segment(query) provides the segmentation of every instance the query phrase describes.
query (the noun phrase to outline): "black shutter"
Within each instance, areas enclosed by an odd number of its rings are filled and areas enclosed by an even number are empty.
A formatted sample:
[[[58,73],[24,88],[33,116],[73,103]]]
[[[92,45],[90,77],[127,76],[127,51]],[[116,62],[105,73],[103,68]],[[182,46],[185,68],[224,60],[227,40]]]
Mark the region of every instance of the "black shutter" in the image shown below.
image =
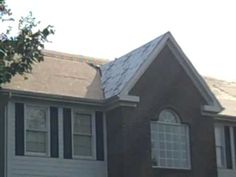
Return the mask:
[[[103,113],[98,111],[95,113],[96,125],[96,154],[97,160],[103,161],[104,159],[104,137],[103,130],[104,132],[103,125]]]
[[[56,107],[50,107],[50,145],[51,153],[51,157],[58,157],[59,152],[58,137],[58,108]]]
[[[15,151],[16,155],[24,155],[24,104],[22,103],[15,103],[15,144],[16,148],[15,146]]]
[[[236,127],[234,127],[233,130],[233,134],[234,136],[233,135],[234,139],[234,150],[236,153]]]
[[[228,169],[232,169],[232,160],[231,145],[230,134],[230,130],[229,126],[225,126],[224,128],[225,138],[225,142],[226,158],[226,166]]]
[[[71,122],[71,109],[67,108],[64,108],[63,111],[63,134],[64,154],[64,158],[67,159],[71,159],[72,157],[72,139]]]

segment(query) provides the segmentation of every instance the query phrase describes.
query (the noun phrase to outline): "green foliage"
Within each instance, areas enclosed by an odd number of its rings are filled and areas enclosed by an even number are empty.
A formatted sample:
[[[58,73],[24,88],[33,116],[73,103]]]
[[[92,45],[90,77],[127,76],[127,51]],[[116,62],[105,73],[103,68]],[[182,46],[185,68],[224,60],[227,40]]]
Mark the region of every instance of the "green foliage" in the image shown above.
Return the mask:
[[[43,61],[43,57],[42,50],[44,47],[45,42],[48,42],[48,36],[55,33],[53,27],[49,25],[45,28],[41,30],[36,28],[39,24],[30,12],[29,15],[20,19],[18,23],[17,35],[11,35],[12,27],[13,26],[9,26],[6,31],[0,34],[0,85],[4,83],[9,82],[14,75],[19,74],[23,74],[31,71],[33,64],[38,62]],[[8,9],[5,3],[0,1],[0,23],[6,23],[10,21],[15,21],[11,17],[12,15],[11,10]]]

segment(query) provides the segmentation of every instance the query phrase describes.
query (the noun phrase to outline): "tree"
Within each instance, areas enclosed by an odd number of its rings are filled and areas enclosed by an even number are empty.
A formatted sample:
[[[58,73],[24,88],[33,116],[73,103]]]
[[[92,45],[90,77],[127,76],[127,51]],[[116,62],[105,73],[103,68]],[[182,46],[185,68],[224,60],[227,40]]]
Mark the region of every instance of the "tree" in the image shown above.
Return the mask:
[[[37,29],[39,23],[30,11],[29,16],[23,17],[18,21],[18,28],[13,30],[15,30],[13,35],[11,24],[6,28],[4,32],[0,33],[0,86],[4,83],[10,82],[12,77],[17,74],[23,75],[25,73],[29,73],[32,69],[32,64],[43,61],[43,57],[42,50],[44,48],[44,44],[48,41],[48,37],[54,33],[54,28],[50,25],[43,29]],[[10,9],[9,9],[4,1],[0,0],[0,24],[0,28],[6,24],[15,22],[15,19],[12,18],[12,13]]]

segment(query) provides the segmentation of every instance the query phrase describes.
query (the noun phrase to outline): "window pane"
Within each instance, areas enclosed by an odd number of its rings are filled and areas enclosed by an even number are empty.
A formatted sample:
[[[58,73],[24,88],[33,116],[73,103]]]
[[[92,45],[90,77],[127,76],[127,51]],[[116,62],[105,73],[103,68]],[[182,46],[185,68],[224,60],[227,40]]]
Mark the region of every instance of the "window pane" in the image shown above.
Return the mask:
[[[215,138],[216,150],[217,166],[223,168],[221,167],[225,167],[225,149],[224,151],[225,147],[224,132],[223,126],[217,126],[216,124],[215,129]]]
[[[47,125],[46,120],[46,110],[45,108],[37,107],[31,107],[33,106],[29,107],[28,108],[27,124],[27,128],[34,129],[44,130],[45,129]]]
[[[152,148],[152,164],[153,166],[157,166],[158,162],[157,164],[157,156],[156,158],[157,150],[154,148]]]
[[[157,160],[157,164],[156,166],[164,167],[177,168],[189,168],[189,163],[190,165],[189,159],[188,128],[186,125],[176,124],[172,124],[156,123],[156,131],[151,130],[151,134],[153,146],[152,151],[152,161],[154,158],[156,162]],[[155,126],[151,126],[151,128],[153,127]]]
[[[162,110],[159,116],[159,121],[164,122],[176,123],[179,122],[179,118],[178,118],[177,114],[172,111],[167,109],[168,110]]]
[[[91,131],[92,127],[91,129],[92,124],[91,119],[91,115],[90,115],[75,113],[74,122],[74,132],[78,133],[82,133],[91,134]]]
[[[224,163],[224,152],[222,147],[218,146],[216,146],[216,150],[217,160],[217,166],[220,167],[224,167],[225,166]]]
[[[45,153],[47,152],[46,147],[47,137],[47,133],[41,132],[26,131],[26,151],[28,152]]]
[[[79,156],[92,156],[92,140],[91,136],[84,136],[78,135],[74,135],[74,155]]]

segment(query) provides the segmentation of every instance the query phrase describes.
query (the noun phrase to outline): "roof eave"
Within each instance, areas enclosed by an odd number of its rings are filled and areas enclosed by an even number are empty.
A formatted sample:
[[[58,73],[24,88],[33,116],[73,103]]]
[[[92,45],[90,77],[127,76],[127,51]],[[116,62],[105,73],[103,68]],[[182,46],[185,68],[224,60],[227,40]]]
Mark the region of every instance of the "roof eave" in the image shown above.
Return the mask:
[[[126,96],[122,95],[116,95],[118,96],[114,96],[106,100],[105,107],[106,107],[106,111],[108,111],[114,109],[118,107],[129,107],[133,108],[137,107],[138,102],[139,104],[140,98],[138,96],[124,95]]]
[[[0,94],[3,95],[9,95],[9,98],[21,98],[32,99],[49,101],[58,102],[72,103],[77,104],[81,104],[93,106],[97,106],[102,107],[104,104],[104,100],[100,100],[85,98],[76,97],[60,95],[50,94],[44,93],[40,93],[27,91],[23,91],[7,89],[0,89]]]
[[[203,105],[202,108],[202,112],[204,113],[217,114],[222,111],[223,111],[223,109],[220,105],[214,104],[216,105]]]
[[[205,112],[217,113],[222,112],[223,108],[220,103],[215,96],[211,91],[203,79],[191,63],[187,57],[170,32],[166,32],[163,36],[157,47],[152,53],[145,61],[145,62],[138,72],[133,76],[131,80],[121,91],[120,95],[124,96],[122,97],[128,96],[130,91],[134,86],[150,65],[155,59],[163,48],[167,45],[172,50],[177,52],[174,52],[174,53],[178,61],[182,66],[191,79],[198,90],[205,100],[206,100],[207,104],[202,106],[202,111]],[[185,60],[181,61],[181,59],[182,58]]]

